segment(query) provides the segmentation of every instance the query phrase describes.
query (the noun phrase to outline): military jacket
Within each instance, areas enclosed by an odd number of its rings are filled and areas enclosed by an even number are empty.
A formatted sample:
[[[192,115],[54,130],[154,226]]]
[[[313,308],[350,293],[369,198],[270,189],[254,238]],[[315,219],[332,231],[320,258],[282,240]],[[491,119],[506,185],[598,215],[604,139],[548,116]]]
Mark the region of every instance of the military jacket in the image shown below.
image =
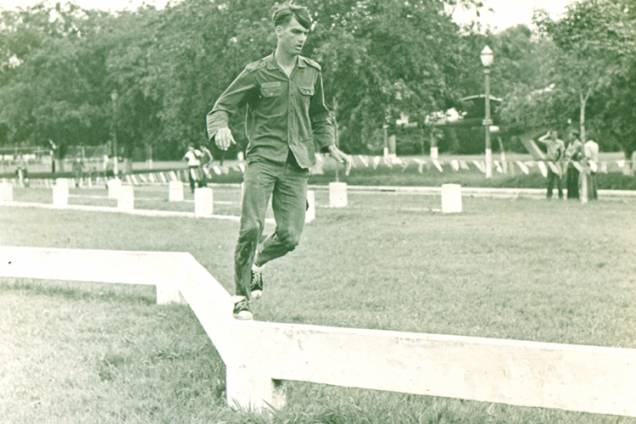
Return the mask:
[[[296,65],[289,77],[285,74],[272,54],[260,60],[249,64],[220,96],[207,116],[207,129],[209,138],[214,137],[218,129],[228,126],[229,117],[236,113],[242,105],[247,105],[246,120],[246,132],[249,143],[246,154],[248,162],[258,159],[263,159],[280,163],[286,163],[290,150],[300,167],[309,168],[314,164],[316,147],[322,150],[335,143],[334,128],[330,113],[325,104],[321,68],[317,63],[310,59],[298,55]]]

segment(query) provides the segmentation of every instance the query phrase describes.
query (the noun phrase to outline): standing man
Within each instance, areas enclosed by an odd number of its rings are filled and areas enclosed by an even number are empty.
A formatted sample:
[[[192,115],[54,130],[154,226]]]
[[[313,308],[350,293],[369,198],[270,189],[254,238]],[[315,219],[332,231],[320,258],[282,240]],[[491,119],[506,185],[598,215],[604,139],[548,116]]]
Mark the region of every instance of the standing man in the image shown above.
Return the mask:
[[[549,131],[538,139],[539,142],[545,144],[547,149],[546,158],[549,162],[548,165],[547,188],[547,199],[551,199],[553,191],[554,183],[556,180],[559,199],[563,199],[562,182],[562,170],[559,162],[561,161],[565,150],[564,142],[558,138],[558,132],[553,130],[554,131]]]
[[[199,150],[195,148],[194,144],[190,143],[188,146],[188,149],[183,158],[187,162],[188,176],[191,192],[193,194],[196,186],[200,187],[200,177],[199,172],[201,172],[201,164],[200,159],[203,155]]]
[[[585,157],[590,174],[589,180],[588,191],[588,200],[598,200],[597,185],[597,178],[596,174],[598,170],[599,156],[599,145],[594,140],[590,139],[584,143],[584,151]]]
[[[329,152],[338,162],[349,162],[350,158],[335,146],[334,128],[330,113],[325,104],[320,65],[300,55],[311,26],[311,16],[305,7],[289,3],[275,7],[272,18],[278,43],[273,53],[247,66],[221,95],[207,116],[207,134],[223,152],[235,142],[228,125],[229,118],[235,114],[242,105],[247,105],[246,134],[249,142],[246,153],[247,167],[245,174],[239,235],[235,253],[235,282],[237,295],[234,308],[234,316],[239,319],[252,319],[249,300],[260,297],[263,289],[262,268],[266,263],[291,251],[297,246],[304,226],[308,170],[315,162],[316,147],[321,151]],[[276,226],[275,231],[260,243],[267,207],[271,195]]]
[[[584,157],[582,142],[578,139],[578,131],[573,130],[572,129],[568,135],[568,145],[565,150],[566,174],[567,198],[570,199],[579,199],[580,196],[579,191],[579,187],[580,171],[581,167],[580,162]]]

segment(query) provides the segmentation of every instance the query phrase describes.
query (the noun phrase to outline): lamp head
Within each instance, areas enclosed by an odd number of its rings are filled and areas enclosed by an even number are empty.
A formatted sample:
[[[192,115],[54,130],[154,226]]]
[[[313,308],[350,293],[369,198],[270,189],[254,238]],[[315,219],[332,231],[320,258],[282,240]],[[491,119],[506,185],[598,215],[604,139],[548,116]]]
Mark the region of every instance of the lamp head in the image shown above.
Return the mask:
[[[492,65],[494,58],[494,54],[490,47],[486,45],[481,52],[480,57],[483,66],[487,68],[488,68]]]

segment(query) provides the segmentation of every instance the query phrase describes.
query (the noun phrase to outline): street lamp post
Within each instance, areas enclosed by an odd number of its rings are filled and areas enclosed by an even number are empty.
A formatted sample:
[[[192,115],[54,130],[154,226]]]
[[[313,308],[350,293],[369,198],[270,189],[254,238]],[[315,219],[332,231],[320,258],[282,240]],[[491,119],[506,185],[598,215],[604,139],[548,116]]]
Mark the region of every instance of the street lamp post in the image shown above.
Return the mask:
[[[113,145],[114,154],[113,161],[113,168],[114,178],[118,180],[118,153],[117,138],[116,117],[117,107],[118,93],[116,89],[111,92],[111,96],[113,111]]]
[[[490,134],[490,128],[492,124],[490,108],[490,68],[493,62],[494,56],[493,51],[486,45],[481,52],[480,58],[484,69],[484,82],[485,104],[485,115],[483,125],[485,129],[485,170],[486,178],[492,178],[492,152]]]

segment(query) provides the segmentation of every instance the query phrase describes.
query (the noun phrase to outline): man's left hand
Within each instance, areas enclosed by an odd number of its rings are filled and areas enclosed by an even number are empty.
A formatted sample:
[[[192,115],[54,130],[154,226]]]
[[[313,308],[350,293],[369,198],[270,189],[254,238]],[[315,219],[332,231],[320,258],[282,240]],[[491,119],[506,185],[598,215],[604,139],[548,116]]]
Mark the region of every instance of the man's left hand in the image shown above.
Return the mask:
[[[341,151],[338,147],[334,145],[330,145],[328,149],[331,156],[337,161],[341,163],[345,163],[349,167],[351,163],[351,159],[350,156]]]

